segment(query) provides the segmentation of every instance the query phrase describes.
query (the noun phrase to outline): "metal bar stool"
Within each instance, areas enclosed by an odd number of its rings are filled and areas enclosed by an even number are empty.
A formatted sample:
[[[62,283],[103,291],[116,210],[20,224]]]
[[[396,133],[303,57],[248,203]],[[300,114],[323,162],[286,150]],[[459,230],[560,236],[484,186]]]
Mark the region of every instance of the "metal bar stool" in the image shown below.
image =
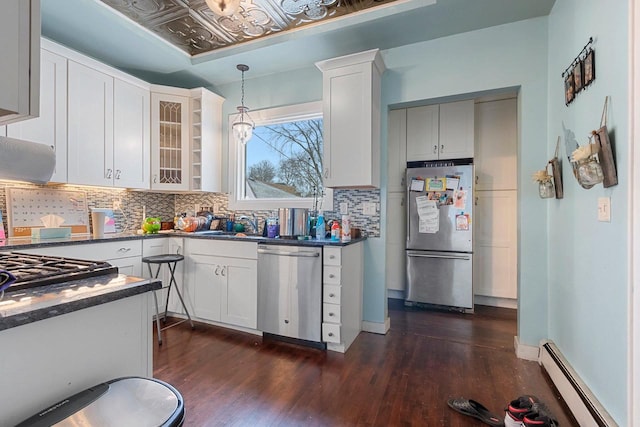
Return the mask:
[[[160,327],[160,322],[158,302],[156,291],[153,292],[156,311],[156,322],[159,346],[162,342],[161,331],[165,330],[171,327],[175,326],[188,320],[191,324],[191,328],[195,329],[192,320],[176,282],[175,277],[176,264],[184,260],[184,256],[179,254],[164,254],[152,256],[143,257],[142,262],[147,264],[150,276],[157,279],[160,271],[163,264],[167,264],[170,272],[170,280],[168,285],[159,289],[168,289],[166,298],[164,314],[162,319],[164,324],[167,316],[169,297],[173,286],[179,298],[188,319],[184,319],[163,328]],[[152,271],[151,264],[157,265],[157,269],[155,275]]]

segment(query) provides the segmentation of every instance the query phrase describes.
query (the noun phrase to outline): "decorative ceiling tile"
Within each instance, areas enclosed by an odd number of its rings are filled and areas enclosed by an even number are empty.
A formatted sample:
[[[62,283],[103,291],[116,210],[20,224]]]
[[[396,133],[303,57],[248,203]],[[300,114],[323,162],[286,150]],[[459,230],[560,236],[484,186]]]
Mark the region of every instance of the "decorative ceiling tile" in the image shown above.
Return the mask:
[[[196,55],[294,29],[313,23],[324,21],[395,1],[393,0],[241,0],[237,11],[229,16],[219,16],[208,7],[204,0],[100,0],[104,3],[191,55]]]

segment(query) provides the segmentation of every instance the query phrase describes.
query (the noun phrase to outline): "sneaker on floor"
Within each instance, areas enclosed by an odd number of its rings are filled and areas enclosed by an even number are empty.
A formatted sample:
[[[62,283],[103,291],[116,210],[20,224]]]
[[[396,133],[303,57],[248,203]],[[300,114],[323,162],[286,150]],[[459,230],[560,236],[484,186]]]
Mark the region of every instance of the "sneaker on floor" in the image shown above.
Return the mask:
[[[508,406],[505,409],[505,427],[520,427],[524,425],[523,422],[525,415],[531,411],[534,406],[539,404],[540,402],[537,397],[530,395],[524,395],[510,402]]]
[[[547,408],[542,404],[535,403],[532,407],[531,411],[524,415],[523,422],[523,427],[557,427],[558,424],[555,418]]]

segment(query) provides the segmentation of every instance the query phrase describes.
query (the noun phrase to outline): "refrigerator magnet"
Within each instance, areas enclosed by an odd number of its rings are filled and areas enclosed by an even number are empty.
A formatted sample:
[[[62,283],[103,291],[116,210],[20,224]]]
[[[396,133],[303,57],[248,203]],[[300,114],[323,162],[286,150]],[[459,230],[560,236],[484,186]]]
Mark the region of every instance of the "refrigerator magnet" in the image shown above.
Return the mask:
[[[469,222],[470,224],[469,215],[467,214],[462,213],[457,215],[456,216],[456,231],[468,231],[469,229]]]
[[[427,191],[445,191],[446,189],[446,178],[439,178],[435,177],[437,178],[427,178]]]
[[[460,177],[458,176],[448,176],[450,175],[446,176],[446,189],[449,190],[455,190],[459,187]]]
[[[424,191],[425,185],[425,181],[421,179],[413,178],[412,178],[410,187],[410,191],[413,191],[420,192]]]
[[[464,209],[466,205],[467,192],[461,188],[455,191],[454,192],[453,197],[454,203],[453,203],[455,208],[460,209]]]

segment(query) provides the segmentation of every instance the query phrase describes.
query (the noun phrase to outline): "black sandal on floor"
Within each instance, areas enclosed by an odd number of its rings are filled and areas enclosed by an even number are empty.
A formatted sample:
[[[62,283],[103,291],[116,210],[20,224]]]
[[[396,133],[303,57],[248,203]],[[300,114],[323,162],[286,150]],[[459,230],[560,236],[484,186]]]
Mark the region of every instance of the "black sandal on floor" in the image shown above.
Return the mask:
[[[491,426],[500,427],[504,426],[503,420],[488,411],[489,410],[479,403],[473,400],[462,398],[450,399],[447,403],[452,409],[462,414],[473,417]]]

